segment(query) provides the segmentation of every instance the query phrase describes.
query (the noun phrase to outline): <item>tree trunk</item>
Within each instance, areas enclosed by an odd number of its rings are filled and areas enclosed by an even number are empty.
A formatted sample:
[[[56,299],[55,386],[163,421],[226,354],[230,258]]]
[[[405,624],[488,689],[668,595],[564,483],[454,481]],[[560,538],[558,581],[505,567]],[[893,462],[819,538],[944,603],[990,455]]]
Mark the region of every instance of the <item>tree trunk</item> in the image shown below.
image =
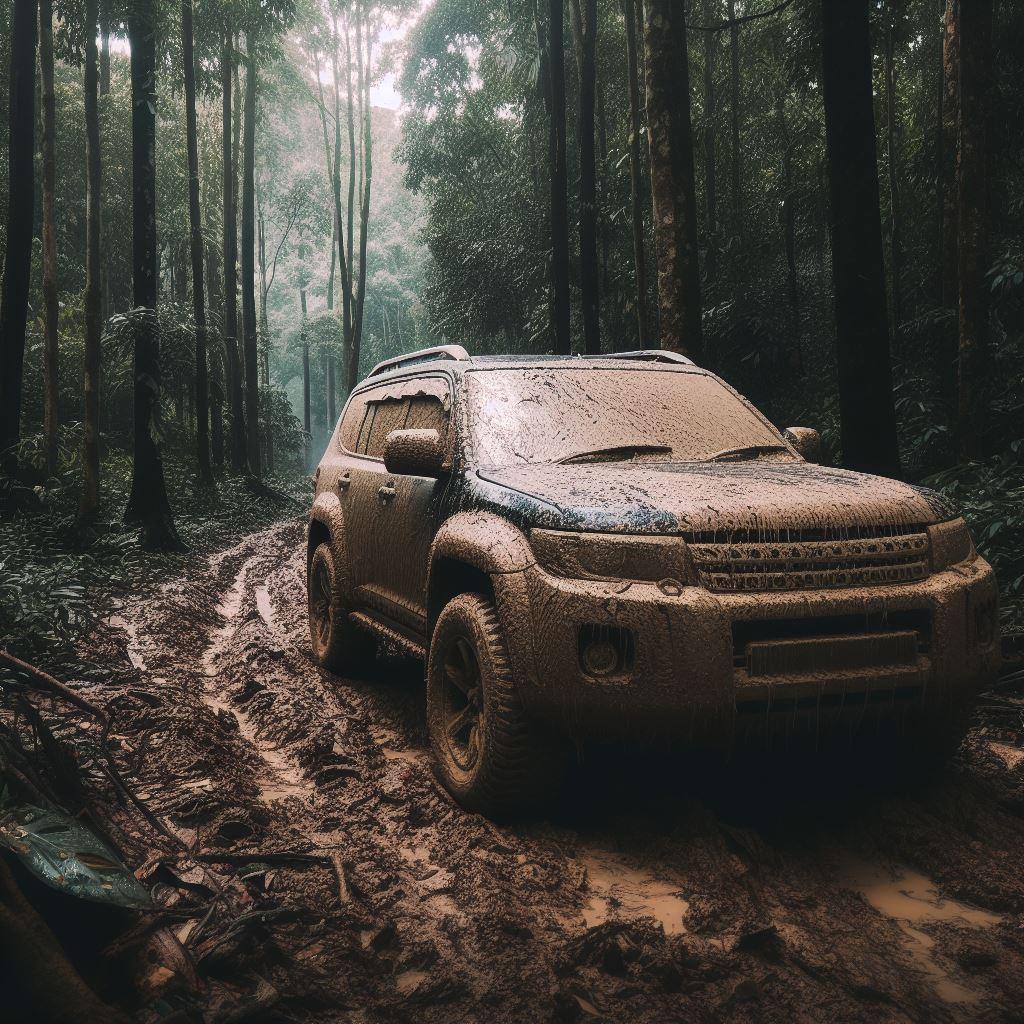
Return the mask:
[[[943,44],[940,153],[939,166],[940,212],[940,301],[943,308],[950,311],[957,310],[959,302],[957,156],[959,144],[960,88],[960,0],[946,0],[943,28]],[[949,424],[955,428],[957,415],[958,334],[951,326],[941,337],[939,347],[939,394],[945,408],[949,413]]]
[[[717,68],[718,36],[717,31],[705,31],[704,36],[705,45],[704,60],[704,90],[705,112],[704,156],[707,251],[705,262],[705,271],[708,282],[714,281],[717,276],[717,149],[716,126],[718,97],[715,76]],[[704,0],[703,16],[708,25],[712,24],[717,11],[717,0]]]
[[[992,58],[993,0],[972,0],[960,6],[960,123],[957,174],[959,213],[958,249],[959,255],[959,349],[958,439],[960,459],[974,459],[982,455],[989,365],[988,343],[989,289],[985,278],[989,256],[988,196],[989,184],[989,153],[988,124],[992,87]]]
[[[234,161],[232,92],[233,88],[233,58],[230,32],[225,34],[222,40],[221,68],[222,82],[223,226],[224,300],[224,342],[227,359],[227,382],[231,414],[230,465],[236,471],[243,471],[246,459],[246,450],[242,371],[238,340],[237,283],[237,234],[235,192],[237,167]]]
[[[186,136],[189,179],[189,207],[193,310],[195,325],[195,386],[197,465],[200,483],[213,484],[209,445],[209,396],[204,270],[202,226],[200,212],[200,190],[196,111],[192,0],[182,0],[181,11],[186,117]]]
[[[348,59],[346,66],[350,154],[348,205],[348,248],[346,253],[346,242],[342,216],[340,166],[341,138],[340,105],[340,78],[338,60],[338,42],[339,38],[336,17],[332,17],[332,65],[334,92],[334,152],[332,176],[336,230],[337,257],[342,291],[342,360],[343,384],[347,395],[351,386],[348,370],[352,340],[352,277],[354,270],[352,259],[353,209],[355,177],[355,144],[351,84],[351,61],[347,22],[346,27],[346,48]],[[329,166],[331,162],[325,126],[325,152]]]
[[[246,33],[247,62],[243,120],[243,169],[241,219],[241,256],[242,318],[244,341],[245,385],[245,411],[247,426],[247,444],[248,466],[250,473],[258,479],[260,474],[258,347],[255,290],[255,130],[257,71],[250,35]]]
[[[311,393],[310,370],[310,353],[306,328],[307,324],[307,308],[306,293],[304,288],[300,288],[300,304],[301,314],[300,339],[302,358],[303,416],[303,425],[306,437],[305,444],[304,469],[310,468],[311,448]],[[300,264],[303,255],[300,250]]]
[[[624,0],[628,88],[630,120],[629,152],[633,251],[636,294],[636,316],[639,348],[644,349],[650,344],[647,307],[647,273],[645,253],[642,168],[638,46],[634,0]]]
[[[110,93],[110,49],[109,45],[110,37],[109,23],[105,14],[101,26],[101,48],[99,58],[99,95],[104,96]]]
[[[742,188],[742,157],[740,137],[740,72],[739,25],[736,19],[735,0],[729,0],[728,12],[730,23],[730,95],[731,137],[732,148],[731,157],[731,179],[734,228],[736,235],[742,239],[744,232],[744,206]]]
[[[551,198],[551,229],[552,251],[551,286],[551,317],[555,354],[571,354],[570,319],[568,187],[566,154],[566,108],[564,56],[564,0],[549,0],[549,35],[550,51],[548,64],[550,79],[549,165]]]
[[[778,138],[783,147],[782,170],[783,205],[782,210],[784,245],[787,269],[787,288],[790,310],[790,336],[788,345],[791,356],[789,368],[802,375],[803,369],[801,338],[801,318],[796,250],[795,215],[795,202],[793,176],[793,142],[790,138],[785,116],[785,99],[781,93],[776,100],[776,112],[778,124]]]
[[[671,0],[646,0],[644,25],[648,131],[653,215],[658,273],[658,305],[660,316],[660,347],[678,351],[698,361],[703,355],[701,318],[702,314],[697,245],[696,200],[686,32],[682,7]]]
[[[16,468],[16,457],[10,450],[20,439],[21,399],[27,313],[31,269],[34,197],[34,122],[37,7],[35,0],[14,0],[10,45],[8,165],[8,205],[6,222],[4,271],[0,301],[0,456],[4,471],[10,473]]]
[[[56,115],[55,110],[52,0],[39,0],[39,53],[42,117],[42,289],[44,313],[44,366],[43,375],[44,419],[43,427],[47,476],[56,476],[58,453],[58,413],[59,373],[57,251],[55,217],[56,153]]]
[[[128,33],[131,55],[132,111],[132,221],[133,305],[146,311],[136,322],[134,342],[134,442],[132,487],[125,516],[126,521],[142,525],[145,547],[157,549],[182,548],[174,525],[165,484],[161,454],[154,430],[159,408],[161,382],[159,333],[157,320],[158,268],[156,214],[156,94],[155,13],[149,0],[137,0],[129,10]]]
[[[884,67],[885,76],[887,135],[887,154],[889,197],[890,263],[893,335],[897,340],[902,318],[901,285],[901,229],[899,183],[897,160],[896,86],[894,52],[894,36],[896,20],[900,12],[900,0],[889,0],[886,25]]]
[[[97,88],[98,84],[96,32],[98,0],[86,0],[85,65],[83,84],[86,137],[86,273],[84,299],[85,314],[83,403],[83,484],[79,517],[84,520],[92,519],[98,509],[100,464],[99,451],[99,404],[101,361],[102,311],[102,274],[100,250],[102,180]]]
[[[869,0],[845,3],[822,0],[823,38],[823,80],[829,184],[842,448],[845,465],[853,469],[892,476],[900,472],[892,384],[872,88],[872,57],[869,20]]]
[[[349,147],[349,167],[347,221],[347,264],[349,276],[349,292],[351,301],[352,282],[351,278],[354,273],[354,221],[356,174],[357,157],[356,153],[355,118],[352,85],[352,65],[351,38],[346,14],[345,27],[346,49],[346,87],[347,109],[347,128]],[[335,141],[336,167],[340,156],[340,144],[339,137],[336,133]],[[340,102],[337,90],[337,77],[335,83],[336,93],[335,97],[336,125],[341,123],[336,119]],[[349,334],[351,334],[351,315],[349,315]]]
[[[572,0],[574,15],[572,19],[579,77],[577,129],[580,167],[580,287],[584,348],[586,355],[600,353],[600,293],[597,242],[597,185],[595,139],[597,0]]]
[[[347,373],[347,390],[351,392],[358,380],[366,284],[368,227],[373,166],[372,161],[372,136],[370,88],[371,54],[369,36],[366,41],[366,56],[364,62],[362,6],[356,5],[357,82],[360,108],[362,115],[360,172],[360,212],[358,272],[354,295],[351,340]]]

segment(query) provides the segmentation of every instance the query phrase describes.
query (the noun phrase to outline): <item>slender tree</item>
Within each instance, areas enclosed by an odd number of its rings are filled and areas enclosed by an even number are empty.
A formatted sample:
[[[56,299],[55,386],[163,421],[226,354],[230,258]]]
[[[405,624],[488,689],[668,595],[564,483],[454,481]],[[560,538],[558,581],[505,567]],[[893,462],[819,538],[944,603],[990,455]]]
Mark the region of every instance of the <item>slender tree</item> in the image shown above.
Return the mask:
[[[53,0],[39,0],[39,57],[42,117],[42,288],[44,315],[43,378],[44,416],[43,427],[47,475],[53,477],[57,473],[59,366],[58,319],[59,315],[57,254],[55,212],[56,162],[56,112],[54,80]]]
[[[739,24],[736,14],[735,0],[729,0],[728,7],[730,39],[730,80],[731,178],[733,225],[736,234],[742,238],[744,227],[744,207],[742,185],[743,178],[742,165],[742,154],[740,134],[741,113],[740,78],[740,47]]]
[[[895,36],[898,21],[902,15],[902,0],[889,0],[886,13],[884,62],[886,119],[886,158],[888,174],[889,204],[890,264],[892,306],[892,318],[894,334],[899,330],[902,320],[901,275],[902,271],[900,194],[900,184],[898,170],[898,139],[895,55]]]
[[[894,476],[900,471],[893,400],[873,102],[872,59],[869,19],[869,0],[839,3],[822,0],[823,88],[829,180],[842,451],[845,464],[854,469]]]
[[[549,134],[550,218],[552,254],[551,275],[551,317],[555,354],[571,354],[570,321],[568,183],[566,156],[566,109],[564,51],[564,0],[549,0],[549,53],[548,57],[550,110]]]
[[[707,245],[705,263],[705,272],[709,283],[717,277],[718,200],[717,193],[717,116],[718,96],[716,78],[718,50],[718,32],[710,29],[717,10],[717,0],[704,0],[703,16],[709,27],[704,33],[704,166]]]
[[[231,422],[229,451],[231,468],[239,472],[244,468],[246,460],[246,440],[242,366],[239,354],[237,293],[237,234],[235,188],[237,173],[236,148],[233,144],[233,125],[238,123],[233,108],[234,65],[235,61],[231,30],[225,30],[222,40],[221,66],[222,86],[223,230],[224,322],[224,343],[227,356],[226,364]]]
[[[985,279],[989,246],[988,201],[989,179],[989,119],[992,67],[993,0],[967,0],[959,5],[961,27],[959,141],[957,165],[959,284],[959,350],[958,439],[961,459],[973,459],[981,455],[989,366],[988,343],[989,289]]]
[[[595,143],[595,111],[597,84],[596,55],[597,33],[597,0],[572,0],[572,22],[579,80],[577,125],[580,174],[579,194],[580,200],[580,288],[584,349],[587,354],[600,353],[600,293],[597,239],[597,173]]]
[[[254,54],[252,36],[246,32],[246,77],[243,119],[243,170],[241,216],[241,255],[242,319],[244,344],[245,400],[245,414],[247,426],[247,455],[249,472],[256,478],[260,477],[258,346],[255,291],[255,130],[257,79],[257,66]]]
[[[132,487],[125,515],[126,521],[142,525],[145,546],[156,549],[181,548],[167,494],[160,451],[155,434],[160,399],[161,373],[157,304],[159,279],[156,219],[156,94],[155,13],[151,0],[134,0],[128,11],[128,36],[131,53],[132,117],[132,230],[133,300],[136,311],[134,338],[134,442]]]
[[[5,472],[14,472],[17,460],[10,450],[19,442],[25,341],[32,252],[32,226],[35,184],[33,155],[37,11],[36,0],[14,0],[11,27],[9,81],[8,190],[3,281],[0,296],[0,458]]]
[[[941,307],[952,312],[958,310],[959,301],[958,198],[957,155],[959,144],[960,98],[960,0],[946,0],[943,24],[941,112],[939,140],[940,297]],[[957,416],[958,332],[951,327],[942,336],[938,349],[938,363],[939,395],[948,413],[950,426],[955,428]]]
[[[85,314],[83,395],[83,485],[79,517],[86,521],[94,516],[98,508],[100,467],[99,448],[99,413],[102,321],[102,270],[100,244],[102,226],[101,211],[102,184],[98,102],[98,81],[96,31],[98,1],[86,0],[85,61],[83,85],[86,138],[86,274],[84,300]]]
[[[686,32],[682,6],[670,0],[646,0],[644,25],[648,136],[654,230],[657,257],[661,347],[676,350],[698,360],[703,356],[701,295],[698,264],[696,198]]]
[[[642,165],[640,103],[640,75],[638,55],[637,24],[633,0],[624,0],[623,6],[625,23],[629,109],[630,115],[629,156],[633,255],[636,292],[636,314],[638,341],[641,349],[649,347],[649,335],[647,305],[647,275],[644,232],[644,208]]]
[[[209,444],[209,400],[206,313],[203,277],[203,241],[200,208],[200,189],[196,110],[195,62],[193,48],[193,17],[192,0],[181,0],[181,24],[185,93],[186,141],[189,181],[189,210],[193,308],[195,325],[195,387],[197,466],[201,483],[213,484]]]

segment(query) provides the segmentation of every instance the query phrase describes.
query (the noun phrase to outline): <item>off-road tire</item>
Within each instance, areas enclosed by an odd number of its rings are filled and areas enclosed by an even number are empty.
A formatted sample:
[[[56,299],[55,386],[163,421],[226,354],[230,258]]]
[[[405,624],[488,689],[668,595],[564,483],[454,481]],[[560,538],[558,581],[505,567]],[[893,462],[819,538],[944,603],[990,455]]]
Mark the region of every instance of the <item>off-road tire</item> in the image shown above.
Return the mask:
[[[319,664],[334,672],[362,673],[370,669],[375,659],[377,642],[372,634],[355,626],[349,619],[349,610],[344,602],[341,581],[331,546],[324,541],[315,549],[308,572],[307,593],[311,644],[314,656]]]
[[[564,768],[558,742],[525,714],[513,677],[500,624],[492,601],[479,593],[464,593],[451,600],[441,612],[433,629],[427,667],[427,718],[436,772],[443,785],[461,805],[472,811],[498,818],[538,809],[556,795],[561,785]],[[467,767],[459,763],[446,734],[448,707],[445,688],[451,686],[444,661],[459,639],[468,643],[474,652],[479,670],[478,746],[475,763]]]

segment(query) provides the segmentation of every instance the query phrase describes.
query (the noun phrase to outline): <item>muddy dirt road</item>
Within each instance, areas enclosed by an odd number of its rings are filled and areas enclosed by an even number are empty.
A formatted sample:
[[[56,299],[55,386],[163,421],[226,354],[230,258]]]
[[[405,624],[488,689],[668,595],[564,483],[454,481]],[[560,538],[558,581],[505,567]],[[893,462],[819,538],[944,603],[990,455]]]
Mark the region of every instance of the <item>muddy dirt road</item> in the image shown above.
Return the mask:
[[[457,808],[433,780],[426,742],[421,669],[413,661],[383,659],[373,679],[337,679],[313,666],[306,629],[303,525],[293,521],[256,535],[147,597],[125,603],[91,639],[86,656],[130,666],[118,702],[118,735],[139,760],[132,782],[184,846],[174,859],[152,860],[142,872],[198,969],[190,990],[185,966],[155,967],[146,983],[172,1006],[201,1006],[206,1019],[373,1022],[418,1021],[1010,1021],[1024,1018],[1024,757],[1011,736],[972,735],[957,769],[904,789],[830,780],[816,770],[722,782],[708,767],[628,752],[587,762],[560,808],[549,819],[499,827]]]

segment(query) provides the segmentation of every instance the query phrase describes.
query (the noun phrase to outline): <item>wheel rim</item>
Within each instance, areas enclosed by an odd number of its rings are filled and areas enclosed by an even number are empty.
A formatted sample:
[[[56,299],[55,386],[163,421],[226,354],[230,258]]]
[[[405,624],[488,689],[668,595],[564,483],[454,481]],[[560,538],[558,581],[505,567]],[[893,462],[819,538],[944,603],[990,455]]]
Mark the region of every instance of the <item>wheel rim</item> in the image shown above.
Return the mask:
[[[325,648],[328,643],[332,621],[331,582],[326,564],[319,559],[313,566],[310,583],[310,602],[311,622],[314,638],[321,649]]]
[[[442,662],[442,714],[444,741],[452,760],[464,771],[470,771],[480,758],[482,697],[481,675],[476,652],[468,640],[462,636],[454,638],[447,646]]]

